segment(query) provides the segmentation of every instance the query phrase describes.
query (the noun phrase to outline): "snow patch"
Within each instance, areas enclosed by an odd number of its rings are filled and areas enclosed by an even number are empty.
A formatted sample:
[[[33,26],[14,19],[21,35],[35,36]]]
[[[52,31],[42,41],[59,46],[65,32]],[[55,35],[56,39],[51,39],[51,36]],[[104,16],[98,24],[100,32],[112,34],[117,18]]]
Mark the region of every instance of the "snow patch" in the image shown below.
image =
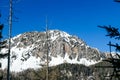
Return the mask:
[[[88,66],[98,63],[96,62],[98,61],[88,60],[85,58],[81,58],[78,62],[77,60],[77,56],[76,58],[71,60],[68,55],[67,53],[64,58],[59,56],[55,57],[52,57],[52,59],[49,64],[51,66],[59,65],[60,64],[65,63],[78,64],[82,64]]]

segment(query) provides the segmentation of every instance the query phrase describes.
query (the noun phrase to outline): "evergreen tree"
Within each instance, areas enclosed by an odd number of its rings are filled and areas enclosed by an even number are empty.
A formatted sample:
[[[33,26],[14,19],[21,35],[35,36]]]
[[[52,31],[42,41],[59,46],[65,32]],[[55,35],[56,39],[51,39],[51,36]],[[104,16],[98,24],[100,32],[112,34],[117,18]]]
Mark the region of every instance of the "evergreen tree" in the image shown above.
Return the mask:
[[[117,43],[113,43],[109,42],[108,46],[110,46],[110,50],[111,58],[103,60],[106,61],[112,64],[113,66],[112,65],[113,70],[112,74],[110,76],[110,80],[114,80],[112,79],[116,80],[120,80],[120,64],[119,66],[120,62],[120,54],[117,53],[120,52],[120,45]],[[107,31],[106,37],[107,36],[111,38],[114,38],[116,40],[120,40],[120,32],[118,30],[120,29],[113,27],[112,28],[109,24],[109,26],[97,26],[104,29]],[[114,55],[111,54],[111,47],[115,47],[116,55],[117,57],[116,58],[112,56]],[[108,68],[109,68],[109,67],[108,66]]]
[[[7,53],[3,53],[2,54],[1,49],[6,47],[5,44],[7,41],[2,41],[3,35],[2,37],[2,33],[4,25],[3,24],[2,25],[0,21],[0,61],[2,57],[3,59],[6,55],[7,57]],[[3,78],[3,74],[0,74],[0,80],[4,79]],[[2,65],[0,62],[0,67],[1,69]],[[0,16],[1,18],[1,13]]]
[[[1,53],[1,49],[6,47],[5,44],[7,41],[2,41],[3,35],[2,37],[2,33],[4,26],[4,25],[0,23],[0,59],[5,57],[6,55],[7,57],[7,52],[6,54],[4,53],[5,54]],[[1,64],[0,62],[0,66],[1,68]],[[1,18],[1,13],[0,16]]]

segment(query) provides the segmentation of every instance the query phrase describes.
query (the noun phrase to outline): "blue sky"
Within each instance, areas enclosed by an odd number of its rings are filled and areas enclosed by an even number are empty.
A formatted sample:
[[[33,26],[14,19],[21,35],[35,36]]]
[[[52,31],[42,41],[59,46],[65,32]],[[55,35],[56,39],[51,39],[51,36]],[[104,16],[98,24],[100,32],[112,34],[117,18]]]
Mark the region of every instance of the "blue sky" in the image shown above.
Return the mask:
[[[111,25],[119,28],[120,24],[120,3],[117,3],[112,0],[17,0],[17,2],[15,2],[15,0],[13,0],[14,2],[13,7],[13,20],[12,36],[15,36],[22,33],[32,31],[44,31],[46,18],[47,15],[49,29],[56,29],[64,31],[72,35],[75,35],[84,40],[89,46],[97,48],[102,51],[109,51],[108,47],[106,44],[112,39],[105,37],[106,31],[97,27],[99,25]],[[0,0],[0,10],[2,14],[2,16],[0,20],[0,22],[5,24],[5,29],[4,27],[3,35],[6,37],[4,38],[8,38],[8,25],[9,7],[9,0]],[[18,19],[14,18],[17,17]],[[16,21],[18,22],[14,22],[14,21]]]

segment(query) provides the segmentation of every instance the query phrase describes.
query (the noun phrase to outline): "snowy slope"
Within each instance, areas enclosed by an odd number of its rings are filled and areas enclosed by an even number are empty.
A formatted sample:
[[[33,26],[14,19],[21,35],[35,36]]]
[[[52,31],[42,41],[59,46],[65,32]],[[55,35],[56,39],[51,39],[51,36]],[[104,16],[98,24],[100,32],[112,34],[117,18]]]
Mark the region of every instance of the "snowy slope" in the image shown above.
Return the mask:
[[[92,65],[100,61],[101,59],[100,52],[96,49],[91,48],[87,45],[86,45],[84,41],[83,41],[77,37],[73,36],[70,35],[65,32],[57,30],[50,30],[49,32],[48,30],[49,36],[47,40],[46,37],[46,33],[44,32],[30,32],[18,35],[18,36],[12,38],[11,51],[11,57],[10,70],[13,71],[17,72],[28,69],[29,68],[33,68],[35,69],[40,68],[46,65],[46,60],[47,60],[46,56],[47,54],[47,50],[49,50],[49,66],[53,66],[64,63],[83,64],[87,66]],[[8,68],[7,67],[7,58],[3,58],[5,59],[0,59],[0,61],[2,64],[2,69]],[[3,54],[4,52],[8,50],[5,48],[6,49],[2,49]],[[49,43],[48,47],[46,46],[46,42]]]

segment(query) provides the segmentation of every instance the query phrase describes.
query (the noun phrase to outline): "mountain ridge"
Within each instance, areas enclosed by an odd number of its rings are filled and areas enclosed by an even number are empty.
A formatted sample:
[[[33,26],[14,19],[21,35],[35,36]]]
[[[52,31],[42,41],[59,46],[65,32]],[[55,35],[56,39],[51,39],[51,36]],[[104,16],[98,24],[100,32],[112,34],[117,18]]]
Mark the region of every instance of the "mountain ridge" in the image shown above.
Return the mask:
[[[49,61],[49,65],[52,66],[64,63],[65,63],[83,64],[87,66],[92,65],[100,61],[101,61],[101,59],[105,57],[105,55],[97,49],[93,48],[92,48],[89,46],[81,39],[76,36],[69,35],[69,34],[63,31],[57,30],[50,30],[48,32],[47,31],[48,35],[47,37],[46,32],[36,32],[38,31],[30,32],[26,32],[22,34],[16,36],[11,39],[11,71],[21,71],[29,68],[33,68],[35,69],[43,67],[43,65],[46,65],[47,54],[47,50],[49,50],[49,58],[48,56]],[[7,58],[1,59],[1,61],[3,65],[2,69],[5,69],[7,65]],[[2,52],[6,52],[7,50],[7,48],[1,50]]]

